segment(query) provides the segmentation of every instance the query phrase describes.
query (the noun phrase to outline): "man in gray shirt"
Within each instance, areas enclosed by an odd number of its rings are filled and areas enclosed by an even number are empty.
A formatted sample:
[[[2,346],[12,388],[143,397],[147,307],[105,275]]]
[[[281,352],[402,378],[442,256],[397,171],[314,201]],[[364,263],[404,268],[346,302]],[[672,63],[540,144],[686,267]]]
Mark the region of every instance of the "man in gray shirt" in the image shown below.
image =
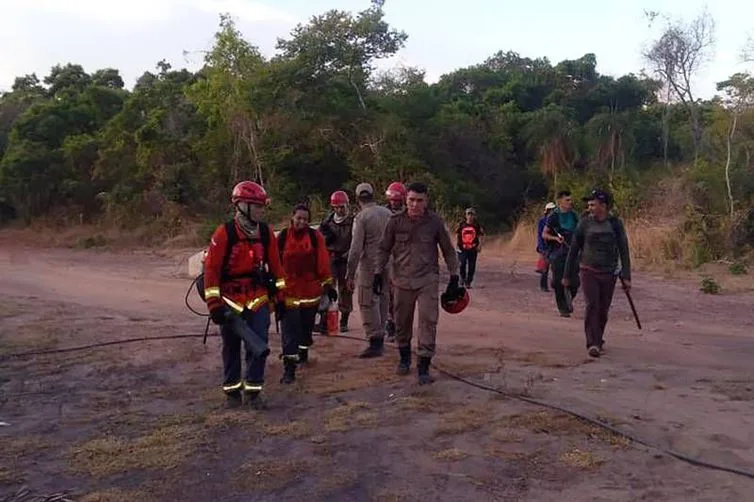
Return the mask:
[[[590,214],[579,221],[572,240],[566,263],[565,273],[562,282],[565,288],[570,285],[570,278],[578,263],[580,271],[581,283],[586,302],[585,323],[586,345],[590,356],[598,358],[603,350],[604,340],[603,338],[618,274],[622,277],[625,288],[631,288],[631,266],[628,241],[622,220],[609,214],[612,199],[609,193],[601,190],[593,190],[590,196],[583,199],[588,203]]]

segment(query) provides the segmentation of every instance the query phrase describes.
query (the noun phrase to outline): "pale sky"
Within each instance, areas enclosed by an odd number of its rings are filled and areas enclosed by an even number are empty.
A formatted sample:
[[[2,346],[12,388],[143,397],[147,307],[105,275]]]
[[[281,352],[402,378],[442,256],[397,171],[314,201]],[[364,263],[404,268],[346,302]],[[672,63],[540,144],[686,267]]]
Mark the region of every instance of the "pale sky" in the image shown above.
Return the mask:
[[[153,71],[157,60],[166,59],[176,68],[199,69],[203,51],[209,48],[218,25],[220,12],[231,12],[246,39],[260,48],[263,54],[272,56],[277,37],[286,37],[298,22],[306,22],[311,16],[333,8],[356,11],[369,7],[369,0],[0,0],[0,90],[9,90],[15,76],[36,72],[41,80],[55,63],[79,63],[89,72],[110,66],[119,69],[129,89],[145,70]],[[662,27],[659,21],[651,30],[643,14],[645,9],[664,12],[676,18],[693,19],[707,4],[697,0],[606,1],[602,0],[469,0],[459,1],[425,0],[387,0],[385,7],[387,22],[410,35],[405,48],[388,65],[402,64],[424,68],[430,82],[458,68],[480,63],[499,50],[513,50],[526,57],[548,57],[552,63],[596,53],[599,73],[617,76],[630,72],[638,73],[644,66],[639,52]],[[713,61],[707,65],[698,82],[699,96],[710,97],[715,93],[715,83],[746,67],[739,63],[739,52],[754,29],[754,2],[741,0],[718,0],[707,5],[716,22],[716,46]]]

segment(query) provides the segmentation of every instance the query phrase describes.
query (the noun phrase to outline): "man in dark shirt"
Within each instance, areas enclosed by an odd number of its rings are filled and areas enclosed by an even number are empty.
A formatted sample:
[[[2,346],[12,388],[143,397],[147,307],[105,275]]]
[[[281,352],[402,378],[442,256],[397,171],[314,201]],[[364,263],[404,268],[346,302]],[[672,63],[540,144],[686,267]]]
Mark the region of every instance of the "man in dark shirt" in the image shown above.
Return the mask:
[[[465,220],[459,226],[457,233],[457,246],[459,251],[460,263],[460,278],[463,284],[467,289],[471,289],[475,273],[478,254],[481,250],[484,231],[476,218],[476,210],[473,208],[467,208],[465,212]]]
[[[593,357],[599,357],[605,343],[603,338],[617,278],[620,275],[626,288],[631,288],[631,266],[628,242],[623,223],[618,217],[608,215],[611,198],[609,193],[599,190],[595,190],[585,199],[589,204],[590,215],[582,219],[576,228],[567,259],[565,273],[561,283],[567,288],[578,264],[586,303],[585,320],[586,343],[589,355]]]
[[[547,219],[542,236],[549,248],[547,255],[552,268],[552,284],[555,294],[557,307],[562,317],[569,317],[573,311],[572,302],[578,291],[579,285],[578,275],[569,278],[569,287],[564,287],[562,281],[564,277],[566,260],[570,244],[579,219],[573,208],[573,201],[570,190],[559,191],[556,198],[557,207]]]

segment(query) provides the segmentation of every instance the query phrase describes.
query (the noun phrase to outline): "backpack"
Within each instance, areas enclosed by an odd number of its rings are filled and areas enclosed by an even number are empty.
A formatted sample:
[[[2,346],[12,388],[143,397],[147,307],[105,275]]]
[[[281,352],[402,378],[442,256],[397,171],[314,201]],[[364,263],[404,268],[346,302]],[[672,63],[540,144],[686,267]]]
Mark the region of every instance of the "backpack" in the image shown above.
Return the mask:
[[[247,276],[246,274],[239,276],[233,276],[227,271],[228,264],[233,247],[241,240],[236,229],[235,222],[231,219],[224,224],[227,240],[226,246],[223,257],[221,269],[221,281],[226,281],[230,279]],[[269,264],[269,234],[270,230],[268,225],[263,222],[259,222],[259,226],[260,240],[264,249],[265,255],[264,261]],[[203,271],[195,278],[196,289],[203,302],[206,301],[204,294],[204,273]]]
[[[285,246],[287,235],[287,228],[280,231],[278,238],[278,248],[281,262],[282,264]],[[308,231],[309,235],[311,241],[312,249],[316,250],[318,247],[318,241],[316,231],[310,227],[308,227]]]
[[[475,247],[475,243],[477,236],[477,232],[475,227],[471,225],[467,225],[461,228],[461,242],[463,250],[470,250]]]

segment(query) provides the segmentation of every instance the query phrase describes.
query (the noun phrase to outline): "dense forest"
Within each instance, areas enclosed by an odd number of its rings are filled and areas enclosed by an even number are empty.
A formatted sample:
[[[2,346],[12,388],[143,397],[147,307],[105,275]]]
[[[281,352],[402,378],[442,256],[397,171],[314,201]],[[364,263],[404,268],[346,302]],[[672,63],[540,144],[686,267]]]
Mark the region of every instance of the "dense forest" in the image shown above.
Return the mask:
[[[278,41],[276,56],[267,59],[239,32],[230,16],[221,16],[218,32],[200,70],[175,69],[163,59],[128,91],[117,69],[105,68],[89,73],[78,64],[59,64],[41,79],[35,74],[17,77],[11,90],[0,97],[0,202],[4,219],[28,223],[41,219],[70,222],[104,221],[133,227],[153,218],[215,220],[227,212],[229,188],[241,178],[261,181],[273,197],[273,214],[283,214],[292,203],[307,198],[318,209],[331,191],[367,180],[382,188],[394,180],[423,180],[431,185],[435,207],[448,214],[473,203],[489,227],[503,229],[515,223],[530,203],[542,201],[560,188],[570,188],[578,195],[596,184],[611,189],[616,197],[618,212],[637,216],[662,178],[683,178],[686,194],[681,231],[696,232],[711,244],[707,259],[744,248],[754,234],[754,82],[749,74],[737,74],[719,85],[721,96],[708,101],[697,99],[692,79],[707,57],[714,38],[714,22],[706,13],[690,23],[668,21],[662,35],[646,48],[647,75],[600,76],[594,54],[553,64],[545,58],[533,59],[502,50],[479,64],[452,72],[430,86],[421,71],[410,67],[377,72],[376,62],[399,53],[408,36],[385,23],[382,2],[375,0],[367,10],[354,13],[333,10],[312,18]]]

